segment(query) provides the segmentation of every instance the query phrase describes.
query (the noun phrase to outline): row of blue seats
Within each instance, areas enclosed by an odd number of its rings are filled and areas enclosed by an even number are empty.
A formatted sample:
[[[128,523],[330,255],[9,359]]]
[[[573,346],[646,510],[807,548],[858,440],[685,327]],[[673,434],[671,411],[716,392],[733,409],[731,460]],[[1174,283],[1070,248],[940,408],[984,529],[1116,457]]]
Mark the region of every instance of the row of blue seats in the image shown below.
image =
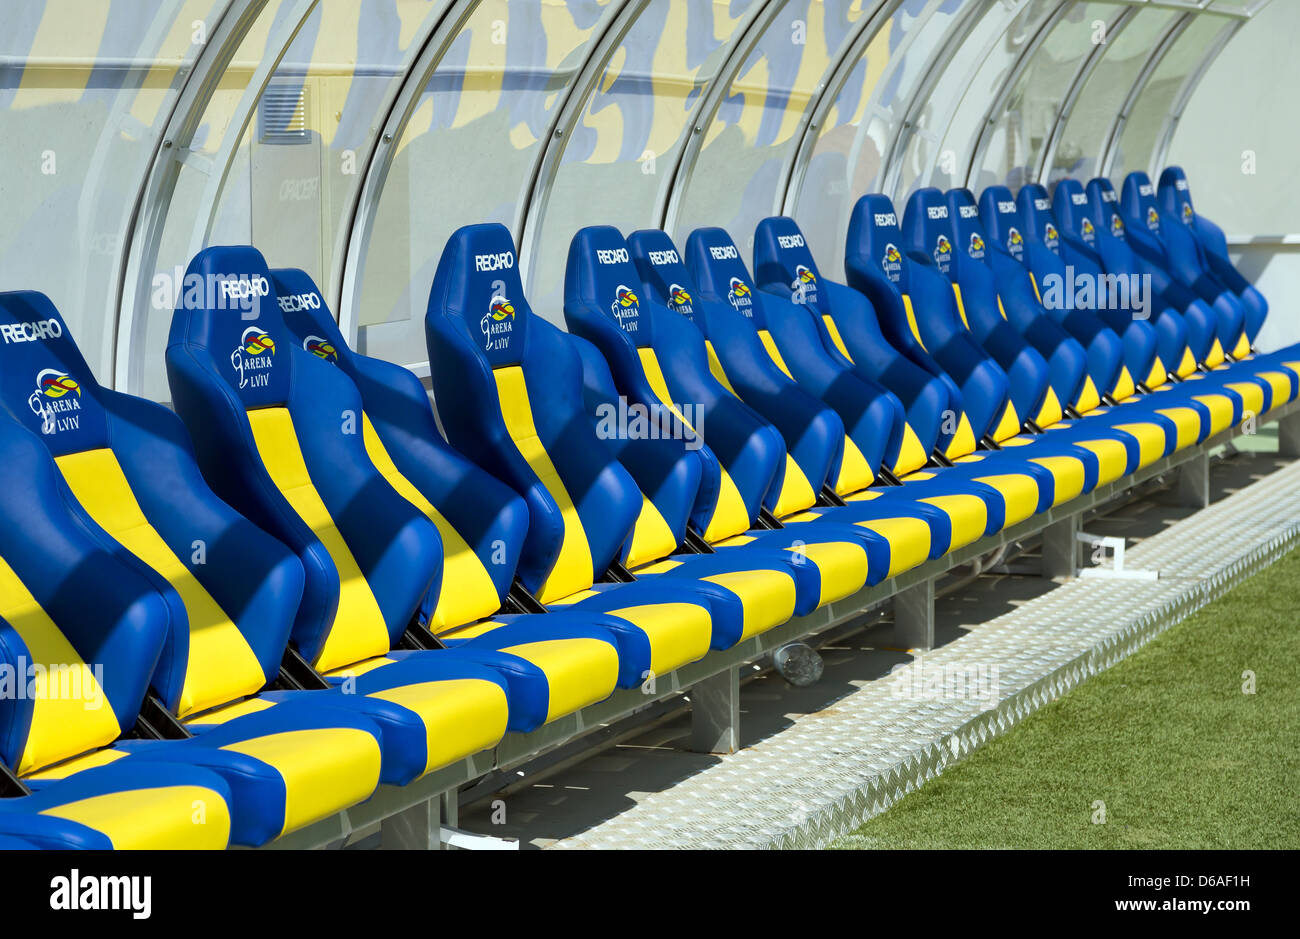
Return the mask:
[[[192,260],[165,354],[175,410],[99,386],[51,301],[35,292],[0,293],[0,678],[17,676],[0,705],[0,847],[215,847],[263,844],[369,798],[379,785],[399,786],[707,656],[1090,491],[1297,397],[1300,349],[1260,356],[1250,349],[1268,308],[1228,261],[1221,231],[1193,211],[1183,174],[1171,167],[1158,190],[1131,176],[1120,200],[1104,179],[1019,191],[917,191],[900,217],[886,196],[866,195],[854,207],[845,254],[847,286],[826,280],[792,219],[766,218],[755,233],[754,277],[724,230],[697,229],[680,252],[664,232],[585,228],[571,242],[565,288],[566,332],[533,313],[525,299],[510,233],[500,225],[470,225],[451,236],[432,284],[425,327],[437,416],[421,381],[405,369],[349,349],[314,282],[301,270],[271,270],[253,247],[209,247]],[[1054,299],[1050,285],[1073,269],[1101,279],[1148,275],[1156,293],[1140,308]],[[639,414],[655,432],[628,431]]]

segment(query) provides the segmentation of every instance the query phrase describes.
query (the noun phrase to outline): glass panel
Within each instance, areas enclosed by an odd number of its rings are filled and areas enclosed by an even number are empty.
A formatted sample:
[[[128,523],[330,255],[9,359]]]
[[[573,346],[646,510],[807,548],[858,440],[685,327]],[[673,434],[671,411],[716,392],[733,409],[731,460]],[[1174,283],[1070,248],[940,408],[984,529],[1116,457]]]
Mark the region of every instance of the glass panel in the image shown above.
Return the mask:
[[[656,223],[655,208],[668,181],[667,165],[685,138],[702,93],[723,62],[738,28],[756,1],[684,0],[672,3],[652,3],[645,8],[611,58],[575,128],[567,138],[561,161],[548,193],[534,254],[529,263],[529,295],[535,306],[553,318],[562,318],[562,288],[569,241],[577,230],[596,221],[618,227],[626,233]],[[592,215],[592,205],[600,205],[599,219]]]
[[[364,352],[416,367],[426,362],[423,319],[434,272],[447,238],[465,224],[496,221],[512,226],[542,141],[567,88],[583,65],[587,43],[598,34],[597,25],[610,10],[610,0],[517,0],[483,0],[427,83],[412,119],[397,145],[398,150],[377,208],[376,219],[361,271],[358,345]]]
[[[949,31],[956,27],[964,6],[954,0],[933,0],[925,4],[914,2],[901,4],[870,40],[836,96],[819,129],[794,199],[794,214],[818,254],[819,266],[832,278],[842,278],[842,243],[853,201],[860,194],[880,189],[882,165],[891,143],[895,138],[914,90],[925,75]]]
[[[734,78],[723,103],[708,129],[682,198],[674,232],[680,244],[694,228],[709,225],[726,227],[742,250],[748,252],[757,221],[779,209],[777,188],[784,162],[798,142],[795,133],[816,89],[840,54],[853,26],[876,5],[842,0],[792,2],[771,23]]]
[[[1172,45],[1145,85],[1123,127],[1111,167],[1111,178],[1118,179],[1135,169],[1147,170],[1157,139],[1178,93],[1187,78],[1203,60],[1208,50],[1218,39],[1224,30],[1234,28],[1234,21],[1215,16],[1198,15]]]
[[[1059,4],[1059,0],[1030,0],[1007,28],[1002,39],[989,48],[974,76],[962,91],[959,105],[953,110],[950,122],[943,133],[930,183],[947,189],[964,183],[973,157],[973,151],[982,129],[986,112],[1029,43],[1036,36],[1047,17]]]
[[[1056,24],[1017,81],[1003,114],[996,118],[996,131],[983,155],[975,183],[976,193],[989,184],[1004,183],[1014,189],[1034,177],[1043,146],[1056,118],[1062,101],[1088,55],[1095,49],[1099,36],[1110,31],[1124,7],[1109,3],[1088,2],[1074,5]]]
[[[1053,157],[1048,176],[1052,181],[1068,176],[1086,180],[1096,175],[1108,132],[1139,74],[1168,28],[1182,18],[1182,14],[1160,9],[1139,11],[1111,42],[1082,88],[1067,122]]]
[[[1300,60],[1296,55],[1296,42],[1300,35],[1300,4],[1275,2],[1263,8],[1228,41],[1197,83],[1179,120],[1166,160],[1186,170],[1197,211],[1219,224],[1229,236],[1292,235],[1300,232],[1300,183],[1294,155],[1300,147],[1300,129],[1291,106],[1285,104],[1300,81]],[[1282,265],[1270,269],[1272,293],[1264,291],[1279,309],[1268,320],[1275,327],[1274,340],[1294,341],[1297,320],[1287,308],[1297,283],[1295,253],[1285,252]],[[1247,254],[1248,262],[1260,271],[1270,248]]]
[[[0,37],[0,132],[8,158],[0,182],[0,279],[5,289],[36,289],[48,294],[60,310],[99,379],[111,384],[116,309],[113,302],[122,246],[138,192],[177,95],[211,29],[227,4],[222,0],[139,0],[130,4],[86,3],[82,0],[33,0],[6,5]]]
[[[1018,14],[999,3],[988,7],[945,65],[934,85],[934,93],[929,96],[916,116],[916,125],[908,139],[906,148],[900,159],[895,196],[904,198],[917,188],[932,185],[948,188],[956,184],[960,156],[953,151],[940,151],[941,134],[950,126],[964,97],[960,92],[970,86],[1003,44],[1001,40],[1015,16],[1025,16],[1023,10]],[[963,179],[969,158],[967,154],[960,164],[960,174]]]

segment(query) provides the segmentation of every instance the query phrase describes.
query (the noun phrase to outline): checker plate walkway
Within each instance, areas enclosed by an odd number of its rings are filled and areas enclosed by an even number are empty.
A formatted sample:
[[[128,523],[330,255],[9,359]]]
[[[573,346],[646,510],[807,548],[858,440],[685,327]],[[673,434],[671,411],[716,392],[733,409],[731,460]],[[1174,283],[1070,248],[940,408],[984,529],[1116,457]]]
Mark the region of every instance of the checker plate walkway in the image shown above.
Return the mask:
[[[911,663],[911,669],[871,682],[730,756],[707,758],[711,763],[654,792],[628,800],[625,808],[590,828],[549,843],[555,848],[816,848],[849,831],[972,750],[1095,673],[1124,658],[1162,631],[1285,553],[1300,536],[1300,462],[1284,468],[1129,549],[1126,568],[1160,571],[1158,582],[1078,579],[1058,587]],[[984,686],[967,685],[965,694],[934,694],[935,676],[984,678]],[[608,753],[591,761],[620,762]]]

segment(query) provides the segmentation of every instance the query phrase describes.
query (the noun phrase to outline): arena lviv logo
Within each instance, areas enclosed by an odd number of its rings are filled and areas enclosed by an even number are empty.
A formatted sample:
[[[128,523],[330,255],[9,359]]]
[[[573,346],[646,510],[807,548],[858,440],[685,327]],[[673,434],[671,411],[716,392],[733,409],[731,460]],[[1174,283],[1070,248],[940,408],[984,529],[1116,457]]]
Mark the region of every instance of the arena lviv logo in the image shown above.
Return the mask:
[[[44,369],[36,376],[36,389],[29,397],[29,407],[42,422],[41,434],[50,435],[62,430],[76,429],[79,425],[79,415],[81,390],[79,384],[64,371],[57,369]]]
[[[794,298],[796,302],[805,303],[814,303],[817,299],[817,277],[810,268],[802,264],[797,264],[795,270],[796,276],[793,284]]]
[[[1146,223],[1151,232],[1159,233],[1159,216],[1155,207],[1148,207],[1146,214]]]
[[[732,276],[729,282],[728,300],[734,308],[748,316],[752,316],[751,309],[753,301],[751,288],[742,280],[738,277]]]
[[[1181,216],[1184,223],[1189,225],[1193,223],[1194,216],[1194,212],[1190,203],[1184,203],[1182,207]]]
[[[239,345],[231,354],[231,364],[239,375],[239,389],[266,387],[270,382],[270,375],[268,371],[274,365],[275,345],[274,340],[266,331],[252,325],[243,331]]]
[[[933,255],[936,262],[942,270],[946,272],[952,256],[952,246],[950,241],[945,235],[940,234],[937,239]]]
[[[1091,244],[1095,241],[1095,228],[1092,222],[1088,218],[1083,218],[1081,225],[1081,233],[1084,240]]]
[[[900,277],[902,266],[902,255],[898,248],[892,243],[888,243],[885,249],[881,267],[891,281],[897,282]]]
[[[1124,223],[1118,213],[1113,213],[1110,222],[1111,234],[1116,237],[1124,238],[1126,233]]]
[[[330,362],[337,362],[338,358],[336,349],[330,340],[314,335],[310,335],[303,340],[303,348],[317,357]]]
[[[490,298],[488,313],[483,316],[479,324],[484,335],[486,351],[502,350],[508,347],[516,311],[512,302],[504,294],[497,294]]]
[[[1007,247],[1011,254],[1019,259],[1023,253],[1024,240],[1022,235],[1016,227],[1010,227],[1007,240]]]
[[[611,304],[611,310],[616,319],[623,330],[630,333],[637,331],[639,320],[639,298],[633,289],[623,284],[619,284],[615,291],[615,298]]]
[[[977,232],[972,232],[970,238],[968,253],[971,258],[976,259],[983,259],[985,256],[985,243],[981,235]]]
[[[693,299],[691,295],[685,288],[673,282],[668,289],[668,306],[674,311],[684,315],[693,315]]]
[[[1055,250],[1059,245],[1059,232],[1053,223],[1047,222],[1044,228],[1044,244],[1051,249]]]

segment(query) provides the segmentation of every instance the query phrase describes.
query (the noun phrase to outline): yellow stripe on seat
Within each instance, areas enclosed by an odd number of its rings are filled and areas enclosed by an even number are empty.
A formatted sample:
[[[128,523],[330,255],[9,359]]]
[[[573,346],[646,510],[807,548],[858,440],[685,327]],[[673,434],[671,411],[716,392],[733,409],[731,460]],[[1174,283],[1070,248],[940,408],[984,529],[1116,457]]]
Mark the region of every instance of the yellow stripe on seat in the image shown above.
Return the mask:
[[[712,635],[712,623],[707,607],[693,603],[666,602],[628,606],[607,611],[605,615],[615,616],[626,620],[641,630],[649,639],[651,650],[650,670],[657,676],[665,675],[679,667],[702,658],[709,651]]]
[[[643,494],[642,507],[632,533],[632,541],[626,556],[626,565],[633,568],[645,563],[660,559],[672,553],[677,546],[677,541],[667,522],[652,501]]]
[[[710,371],[716,380],[721,384],[734,396],[739,397],[732,386],[718,357],[711,341],[706,340],[705,342]]]
[[[993,434],[993,439],[997,442],[1002,442],[1015,436],[1020,432],[1021,422],[1012,401],[1008,399],[1006,407]]]
[[[443,571],[439,595],[428,627],[434,631],[471,622],[493,614],[500,608],[502,601],[490,576],[479,557],[455,528],[398,469],[368,417],[363,412],[363,432],[366,449],[371,461],[394,489],[423,513],[438,528],[443,548]]]
[[[529,642],[502,648],[500,652],[517,656],[533,664],[545,674],[549,690],[546,723],[605,699],[615,688],[618,680],[619,660],[616,648],[609,643],[596,638],[578,637]]]
[[[25,746],[14,769],[20,776],[111,743],[123,730],[95,674],[4,559],[0,558],[0,616],[16,631],[24,646],[28,662],[43,668],[30,674],[14,674],[15,681],[23,683],[23,693],[31,696],[33,712]]]
[[[1077,441],[1076,445],[1095,454],[1098,459],[1098,486],[1115,481],[1126,474],[1128,458],[1128,452],[1123,442],[1112,438],[1101,437],[1093,440]]]
[[[804,510],[815,503],[817,497],[809,480],[791,454],[787,452],[782,486],[774,513],[779,519],[790,513]]]
[[[1217,336],[1213,341],[1211,349],[1207,354],[1203,364],[1209,368],[1215,368],[1224,363],[1225,359],[1223,348]]]
[[[875,477],[868,462],[855,442],[846,434],[844,438],[843,451],[834,490],[842,496],[868,488],[874,483]],[[799,508],[806,508],[815,502],[815,498]],[[906,435],[903,442],[906,446]],[[780,512],[777,517],[782,517]]]
[[[313,664],[323,672],[386,653],[390,648],[390,638],[379,605],[365,577],[312,480],[306,466],[291,415],[284,406],[250,410],[247,415],[260,458],[273,483],[326,549],[338,572],[340,583],[339,602],[329,633]]]
[[[1101,403],[1101,399],[1095,384],[1090,375],[1085,375],[1083,386],[1074,405],[1075,410],[1082,414],[1086,414],[1096,409]]]
[[[945,451],[945,455],[950,459],[955,459],[976,451],[977,443],[969,418],[964,409],[960,415],[959,423],[956,432]]]
[[[785,375],[793,380],[791,373],[785,362],[779,349],[770,333],[767,329],[760,329],[758,334],[763,345],[772,361]]]
[[[922,349],[928,353],[920,333],[912,302],[909,294],[902,294],[902,299],[909,328],[913,336]]]
[[[241,631],[154,528],[144,514],[112,449],[102,448],[56,457],[56,462],[76,499],[92,518],[119,543],[165,579],[179,593],[188,617],[188,649],[183,686],[176,708],[178,718],[253,694],[267,681],[254,652]]]
[[[420,717],[426,732],[426,765],[423,773],[431,772],[495,745],[505,735],[508,719],[508,700],[501,687],[494,682],[471,678],[460,678],[416,683],[370,693],[367,697],[387,701],[411,711]]]
[[[938,508],[949,517],[952,532],[949,551],[974,542],[984,536],[988,521],[987,507],[983,501],[976,496],[968,494],[952,494],[941,496],[928,497],[918,500]]]
[[[721,586],[738,597],[742,607],[742,639],[746,639],[786,622],[793,614],[796,602],[796,588],[793,576],[777,570],[761,569],[728,572],[704,576],[699,579]]]
[[[1163,428],[1156,424],[1141,422],[1114,424],[1113,429],[1126,432],[1136,438],[1139,444],[1139,468],[1145,467],[1165,455],[1165,433]]]
[[[1184,347],[1183,354],[1176,372],[1179,377],[1186,378],[1195,373],[1197,369],[1197,363],[1193,354],[1189,347]]]
[[[1034,420],[1038,427],[1044,429],[1060,422],[1065,415],[1059,399],[1052,387],[1048,384],[1043,402]]]
[[[1257,378],[1267,382],[1272,389],[1272,393],[1270,410],[1288,402],[1291,394],[1291,379],[1283,373],[1275,371],[1263,371],[1255,373]]]
[[[1200,435],[1201,420],[1198,411],[1188,407],[1156,408],[1156,413],[1166,417],[1174,423],[1176,428],[1176,441],[1175,450],[1180,450],[1197,442]]]
[[[929,456],[915,431],[911,426],[909,422],[905,422],[903,432],[903,441],[894,465],[893,470],[896,476],[901,476],[921,468],[928,462]]]
[[[1150,371],[1146,379],[1145,384],[1149,389],[1154,390],[1164,385],[1168,380],[1168,372],[1160,358],[1157,355],[1154,360]]]
[[[42,810],[40,814],[80,823],[108,837],[116,850],[149,849],[195,849],[218,850],[227,848],[230,831],[229,809],[220,794],[203,786],[179,785],[106,793]]]
[[[108,765],[127,756],[128,752],[110,748],[93,751],[27,774],[23,777],[24,781],[51,781],[65,779],[81,772]]]
[[[839,541],[804,544],[786,549],[797,555],[802,555],[802,563],[812,563],[817,567],[820,577],[819,607],[846,597],[858,591],[865,585],[869,571],[866,549],[855,543]]]
[[[506,366],[493,369],[503,421],[514,444],[560,509],[564,527],[562,542],[555,563],[537,594],[538,601],[545,603],[591,587],[594,577],[590,547],[577,509],[536,431],[524,374],[520,366]]]
[[[850,363],[855,362],[847,349],[837,324],[832,316],[828,314],[824,314],[822,320],[833,343],[836,348]]]
[[[1052,506],[1059,506],[1083,493],[1085,482],[1085,467],[1081,459],[1067,456],[1032,457],[1029,462],[1042,466],[1052,474],[1054,481],[1054,497]]]
[[[219,749],[242,754],[269,765],[282,777],[285,791],[284,824],[279,834],[283,835],[328,817],[369,797],[378,785],[382,752],[376,737],[365,731],[348,727],[327,727],[272,733],[224,745]]]
[[[751,522],[743,500],[735,483],[724,466],[719,465],[720,487],[718,500],[703,536],[706,541],[712,542],[746,530]],[[650,347],[642,347],[637,350],[644,374],[652,391],[661,404],[669,409],[687,427],[694,431],[692,425],[684,418],[673,401],[655,351]],[[797,489],[788,494],[791,499],[797,497]],[[664,554],[676,547],[675,543]]]
[[[1244,358],[1250,354],[1250,340],[1243,330],[1234,346],[1232,354],[1234,358],[1239,360]]]
[[[1008,527],[1032,516],[1036,512],[1039,495],[1038,484],[1032,476],[1015,473],[1006,473],[979,477],[975,477],[974,481],[987,485],[1003,496],[1004,506],[1004,527]]]
[[[952,286],[957,308],[962,322],[966,329],[970,329],[967,315],[965,310],[963,297],[960,285],[954,282]]]
[[[1135,394],[1136,388],[1131,374],[1125,365],[1121,365],[1121,369],[1111,393],[1113,398],[1118,401],[1123,401]]]

